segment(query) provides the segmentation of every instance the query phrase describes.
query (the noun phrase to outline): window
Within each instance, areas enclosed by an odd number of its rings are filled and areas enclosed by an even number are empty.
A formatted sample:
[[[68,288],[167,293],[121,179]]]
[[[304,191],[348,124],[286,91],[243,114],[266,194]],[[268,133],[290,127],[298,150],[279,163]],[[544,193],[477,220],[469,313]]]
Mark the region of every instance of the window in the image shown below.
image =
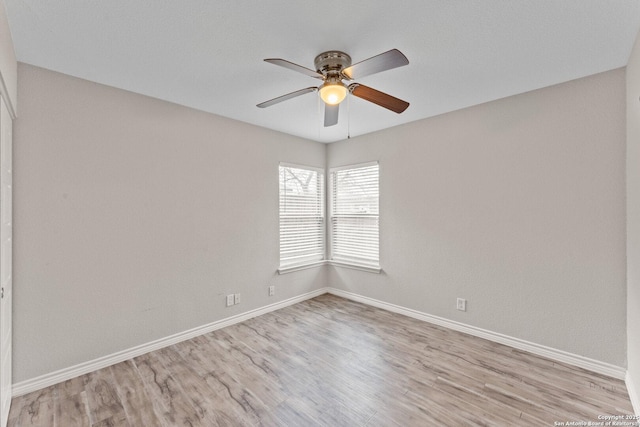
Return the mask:
[[[331,260],[343,263],[367,267],[379,268],[379,167],[377,162],[331,169],[331,215],[330,222]]]
[[[281,164],[279,168],[279,202],[280,246],[280,269],[308,264],[324,260],[325,255],[324,242],[325,231],[324,208],[324,175],[322,170],[300,166]]]

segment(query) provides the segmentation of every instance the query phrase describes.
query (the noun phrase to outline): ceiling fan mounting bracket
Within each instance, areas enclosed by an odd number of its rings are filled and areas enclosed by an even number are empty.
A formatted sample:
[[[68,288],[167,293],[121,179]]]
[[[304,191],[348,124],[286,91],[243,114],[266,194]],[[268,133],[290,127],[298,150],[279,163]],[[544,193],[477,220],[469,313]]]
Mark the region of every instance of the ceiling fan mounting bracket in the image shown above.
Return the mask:
[[[320,54],[315,58],[314,63],[316,70],[327,77],[332,76],[339,76],[342,70],[351,66],[351,57],[346,53],[339,51],[328,51]]]

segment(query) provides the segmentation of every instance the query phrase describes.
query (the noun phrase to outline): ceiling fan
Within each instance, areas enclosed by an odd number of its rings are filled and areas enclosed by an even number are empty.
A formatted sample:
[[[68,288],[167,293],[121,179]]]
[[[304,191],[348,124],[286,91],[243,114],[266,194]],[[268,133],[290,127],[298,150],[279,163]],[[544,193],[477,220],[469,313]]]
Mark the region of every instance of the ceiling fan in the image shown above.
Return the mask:
[[[289,93],[258,104],[257,107],[265,108],[310,92],[318,91],[321,98],[325,103],[324,127],[334,126],[338,121],[339,106],[348,93],[400,114],[408,108],[410,103],[356,82],[346,85],[343,80],[350,81],[380,72],[403,66],[409,63],[408,59],[396,48],[351,65],[351,56],[341,51],[331,51],[323,52],[314,59],[315,71],[283,59],[275,58],[264,59],[266,62],[296,71],[324,81],[319,87],[313,86]]]

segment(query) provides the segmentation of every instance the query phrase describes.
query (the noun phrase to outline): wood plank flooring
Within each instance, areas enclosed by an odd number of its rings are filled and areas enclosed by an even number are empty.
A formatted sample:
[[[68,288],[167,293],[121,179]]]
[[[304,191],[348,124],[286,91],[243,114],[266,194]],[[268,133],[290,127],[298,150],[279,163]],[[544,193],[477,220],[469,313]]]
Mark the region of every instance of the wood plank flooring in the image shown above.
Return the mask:
[[[540,357],[505,346],[330,295],[318,297],[91,373],[15,399],[11,407],[9,426],[101,426],[466,426],[553,426],[555,422],[579,421],[596,422],[599,415],[633,414],[624,382]]]

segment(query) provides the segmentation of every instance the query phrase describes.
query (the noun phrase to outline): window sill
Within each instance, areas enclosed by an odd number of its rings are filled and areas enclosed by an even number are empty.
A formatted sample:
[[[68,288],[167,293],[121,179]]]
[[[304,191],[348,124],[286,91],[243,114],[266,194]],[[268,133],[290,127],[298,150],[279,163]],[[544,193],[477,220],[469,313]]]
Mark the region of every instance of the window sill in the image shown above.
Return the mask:
[[[327,260],[327,264],[338,267],[342,267],[347,268],[363,271],[376,274],[381,274],[382,268],[378,266],[377,267],[365,265],[349,263],[332,260],[328,261]]]
[[[302,270],[318,267],[326,264],[325,260],[317,261],[306,264],[297,265],[282,267],[278,268],[277,273],[280,275],[289,273]]]
[[[281,275],[307,269],[319,267],[325,265],[329,265],[337,267],[348,268],[371,273],[378,274],[382,274],[382,268],[368,265],[357,264],[338,261],[332,260],[323,260],[306,264],[281,267],[277,269],[277,273]]]

